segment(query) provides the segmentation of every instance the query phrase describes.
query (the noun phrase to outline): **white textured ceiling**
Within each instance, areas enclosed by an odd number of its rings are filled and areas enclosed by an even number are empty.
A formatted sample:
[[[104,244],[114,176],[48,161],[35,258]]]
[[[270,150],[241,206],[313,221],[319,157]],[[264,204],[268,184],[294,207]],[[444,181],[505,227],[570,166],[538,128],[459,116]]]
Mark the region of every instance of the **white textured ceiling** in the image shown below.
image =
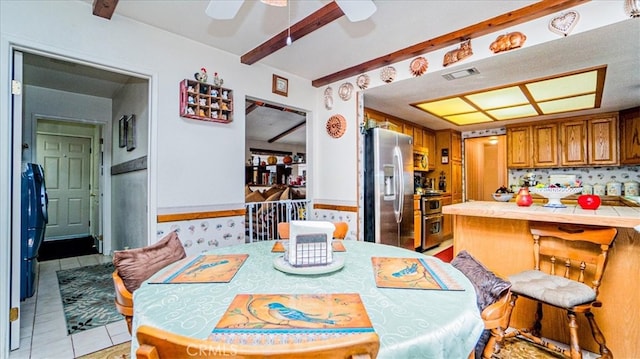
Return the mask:
[[[482,74],[455,81],[445,81],[438,72],[428,72],[423,76],[365,90],[365,106],[435,129],[455,128],[464,131],[489,127],[485,125],[457,127],[407,105],[413,102],[517,82],[604,64],[608,66],[601,109],[589,112],[614,111],[640,105],[640,19],[630,19],[616,24],[566,37],[562,40],[531,46],[479,61],[465,60],[466,65],[478,68]],[[378,9],[371,18],[353,24],[343,17],[267,57],[259,62],[310,80],[310,81],[381,56],[534,3],[533,1],[463,0],[374,0]],[[267,6],[256,0],[246,0],[233,20],[214,20],[203,14],[209,0],[119,0],[112,23],[121,15],[240,56],[287,28],[288,9]],[[131,78],[77,65],[71,66],[37,60],[25,66],[25,83],[108,97]],[[290,1],[291,23],[295,23],[326,4],[329,0]],[[276,121],[278,110],[265,109],[247,117],[247,129],[259,118],[271,118],[270,130],[283,132],[296,123],[297,119]],[[248,138],[258,137],[265,130],[255,125],[256,133],[247,133]],[[607,1],[607,6],[623,8],[623,1]],[[87,16],[91,16],[91,0],[82,0],[87,6]],[[300,141],[293,136],[287,136],[279,142]],[[104,93],[96,93],[96,89],[103,89]],[[273,137],[270,132],[263,140]],[[590,111],[583,111],[575,114],[586,114]]]

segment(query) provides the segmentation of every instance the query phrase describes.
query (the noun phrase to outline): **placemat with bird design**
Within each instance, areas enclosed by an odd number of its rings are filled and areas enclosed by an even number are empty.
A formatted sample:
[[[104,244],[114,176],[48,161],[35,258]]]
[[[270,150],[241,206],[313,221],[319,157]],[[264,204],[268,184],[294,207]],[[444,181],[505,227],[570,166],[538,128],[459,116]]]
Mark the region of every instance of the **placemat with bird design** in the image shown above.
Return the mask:
[[[210,335],[211,340],[233,344],[261,345],[291,343],[301,343],[357,334],[373,332],[374,330],[359,294],[355,293],[340,293],[336,294],[240,294],[236,296]]]
[[[196,255],[196,257],[182,266],[175,270],[170,270],[165,274],[153,279],[150,283],[160,284],[179,283],[205,283],[228,282],[232,279],[248,257],[248,254],[207,255]]]
[[[439,264],[426,258],[371,257],[377,287],[388,288],[422,289],[441,290],[464,290]]]

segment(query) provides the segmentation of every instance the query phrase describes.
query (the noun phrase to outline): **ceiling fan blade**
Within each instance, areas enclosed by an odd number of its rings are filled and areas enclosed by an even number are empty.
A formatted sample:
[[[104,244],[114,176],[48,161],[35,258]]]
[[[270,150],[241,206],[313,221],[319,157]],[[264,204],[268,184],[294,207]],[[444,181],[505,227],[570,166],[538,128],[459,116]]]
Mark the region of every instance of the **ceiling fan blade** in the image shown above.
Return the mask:
[[[372,0],[334,0],[342,10],[347,18],[352,22],[356,22],[364,20],[370,17],[377,9],[376,5],[374,4]]]
[[[214,19],[223,20],[233,19],[238,12],[244,1],[245,0],[211,0],[206,8],[205,13],[210,17]]]

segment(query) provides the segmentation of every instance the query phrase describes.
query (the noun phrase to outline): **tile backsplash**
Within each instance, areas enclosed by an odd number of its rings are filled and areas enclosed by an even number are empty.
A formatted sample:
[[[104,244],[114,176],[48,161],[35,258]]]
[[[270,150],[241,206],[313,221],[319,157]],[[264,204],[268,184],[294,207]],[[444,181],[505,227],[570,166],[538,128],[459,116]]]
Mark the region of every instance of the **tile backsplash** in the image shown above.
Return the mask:
[[[622,166],[620,167],[587,167],[565,168],[526,169],[513,169],[509,170],[509,186],[513,189],[519,187],[522,183],[522,177],[528,173],[534,173],[537,181],[547,184],[549,183],[549,175],[555,174],[576,175],[576,178],[581,180],[585,184],[593,185],[600,184],[605,185],[609,182],[618,182],[623,183],[633,181],[640,182],[640,166]]]

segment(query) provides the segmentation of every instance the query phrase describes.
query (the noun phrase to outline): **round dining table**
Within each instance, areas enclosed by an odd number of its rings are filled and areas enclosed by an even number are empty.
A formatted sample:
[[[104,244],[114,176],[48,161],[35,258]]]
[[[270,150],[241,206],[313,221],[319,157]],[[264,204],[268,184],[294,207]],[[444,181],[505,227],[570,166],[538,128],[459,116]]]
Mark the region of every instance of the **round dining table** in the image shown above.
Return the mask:
[[[275,260],[284,254],[271,252],[275,241],[265,241],[214,249],[202,254],[249,254],[245,261],[228,283],[205,283],[167,284],[149,283],[162,276],[176,264],[164,268],[140,286],[134,293],[134,306],[132,348],[132,358],[138,346],[135,336],[136,327],[148,325],[189,337],[207,339],[236,295],[264,293],[311,294],[358,293],[374,328],[380,339],[380,350],[377,358],[468,358],[481,334],[484,327],[476,301],[476,294],[470,281],[459,270],[437,258],[394,246],[358,241],[344,240],[345,252],[334,252],[335,260],[342,259],[345,265],[336,271],[322,274],[304,275],[286,273],[274,267]],[[423,258],[431,265],[441,268],[462,290],[413,289],[377,287],[371,257]],[[189,256],[180,262],[188,263],[195,256]]]

